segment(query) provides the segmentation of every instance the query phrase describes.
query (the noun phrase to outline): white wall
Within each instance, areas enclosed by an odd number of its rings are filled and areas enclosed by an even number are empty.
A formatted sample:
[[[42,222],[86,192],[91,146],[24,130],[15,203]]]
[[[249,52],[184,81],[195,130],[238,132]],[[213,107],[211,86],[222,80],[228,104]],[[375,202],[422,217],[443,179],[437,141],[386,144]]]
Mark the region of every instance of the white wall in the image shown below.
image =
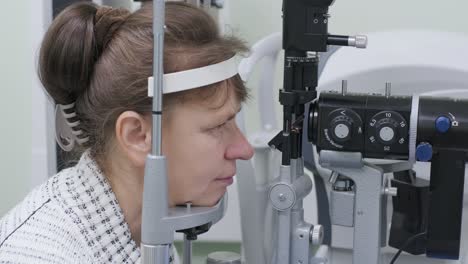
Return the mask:
[[[431,0],[414,0],[410,1],[402,0],[336,0],[330,9],[331,16],[329,29],[332,34],[353,34],[363,32],[368,32],[399,29],[425,29],[463,32],[468,34],[468,21],[465,16],[468,9],[468,1],[462,0],[447,0],[443,1]],[[251,43],[267,34],[281,30],[281,0],[256,0],[252,1],[238,0],[226,0],[232,25],[237,31]]]
[[[45,144],[46,124],[46,119],[33,118],[33,115],[45,112],[45,99],[42,93],[36,74],[36,55],[38,51],[38,46],[43,33],[45,19],[48,11],[46,7],[50,0],[31,1],[4,1],[0,10],[0,34],[2,38],[0,44],[0,82],[1,86],[0,105],[0,113],[2,113],[2,121],[0,127],[0,217],[20,201],[31,188],[44,180],[48,171],[45,157],[46,153],[40,147]]]
[[[31,171],[31,104],[32,98],[30,89],[32,80],[32,62],[29,54],[31,39],[29,21],[29,6],[27,1],[4,1],[0,10],[0,34],[1,38],[0,47],[0,83],[1,87],[0,104],[0,110],[2,114],[0,126],[0,216],[4,213],[27,192],[29,176]]]
[[[55,132],[53,118],[54,109],[52,100],[48,100],[45,95],[43,87],[38,78],[37,71],[37,65],[41,41],[52,19],[52,0],[42,0],[40,1],[32,1],[30,5],[31,10],[30,23],[30,27],[32,31],[29,55],[33,64],[32,77],[32,82],[30,87],[32,95],[32,109],[31,114],[32,118],[31,143],[31,167],[30,188],[34,187],[43,182],[50,176],[56,173],[55,140],[54,136]]]

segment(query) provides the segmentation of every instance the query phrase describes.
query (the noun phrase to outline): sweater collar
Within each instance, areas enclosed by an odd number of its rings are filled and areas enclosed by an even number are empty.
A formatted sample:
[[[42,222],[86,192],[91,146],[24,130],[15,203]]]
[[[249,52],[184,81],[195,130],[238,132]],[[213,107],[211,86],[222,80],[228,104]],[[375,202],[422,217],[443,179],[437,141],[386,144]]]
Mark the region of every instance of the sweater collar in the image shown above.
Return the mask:
[[[101,259],[105,262],[118,263],[134,263],[140,260],[140,249],[131,237],[131,233],[115,195],[112,190],[110,184],[88,150],[82,156],[78,163],[73,167],[64,170],[55,176],[52,180],[51,196],[58,200],[67,215],[72,218],[73,222],[77,225],[87,244],[92,249],[91,255]]]

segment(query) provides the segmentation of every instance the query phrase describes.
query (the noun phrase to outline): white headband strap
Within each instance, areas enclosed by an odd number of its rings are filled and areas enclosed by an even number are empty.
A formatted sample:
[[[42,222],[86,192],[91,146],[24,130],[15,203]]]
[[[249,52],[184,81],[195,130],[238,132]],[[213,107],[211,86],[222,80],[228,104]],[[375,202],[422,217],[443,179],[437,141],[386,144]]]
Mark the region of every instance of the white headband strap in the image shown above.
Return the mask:
[[[236,55],[228,60],[215,64],[189,70],[166,74],[164,74],[163,94],[172,93],[196,88],[219,82],[230,78],[237,74],[238,74],[238,65]],[[153,98],[154,90],[154,84],[153,77],[148,77],[148,96]]]

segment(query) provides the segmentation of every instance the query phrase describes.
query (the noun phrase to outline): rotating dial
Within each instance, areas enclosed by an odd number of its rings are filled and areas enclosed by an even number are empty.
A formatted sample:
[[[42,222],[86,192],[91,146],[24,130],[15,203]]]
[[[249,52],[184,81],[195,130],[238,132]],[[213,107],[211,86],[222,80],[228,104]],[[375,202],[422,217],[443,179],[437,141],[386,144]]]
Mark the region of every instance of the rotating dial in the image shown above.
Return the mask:
[[[343,108],[339,108],[331,112],[328,116],[328,126],[325,130],[326,137],[332,145],[338,146],[336,144],[340,145],[351,142],[355,136],[361,135],[363,132],[362,125],[362,121],[358,114],[354,111],[350,109]]]
[[[398,113],[394,111],[382,111],[373,116],[368,124],[369,130],[369,135],[368,140],[370,143],[380,147],[385,151],[391,151],[393,146],[396,144],[397,146],[407,143],[408,133],[408,125],[405,119]]]

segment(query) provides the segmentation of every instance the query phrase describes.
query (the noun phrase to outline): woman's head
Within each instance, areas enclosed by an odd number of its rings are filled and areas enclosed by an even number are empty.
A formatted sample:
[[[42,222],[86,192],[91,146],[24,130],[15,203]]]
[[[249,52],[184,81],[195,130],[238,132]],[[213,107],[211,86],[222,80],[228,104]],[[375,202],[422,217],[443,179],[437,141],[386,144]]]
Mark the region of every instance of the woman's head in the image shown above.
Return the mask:
[[[91,149],[92,154],[106,174],[111,171],[117,157],[124,157],[132,171],[142,172],[146,155],[151,147],[151,99],[147,95],[147,78],[152,75],[153,56],[152,5],[146,4],[133,14],[125,10],[100,7],[87,3],[80,3],[67,8],[56,18],[46,34],[41,49],[39,72],[41,80],[49,95],[59,104],[68,104],[74,102],[80,129],[89,140],[83,147]],[[163,153],[167,156],[171,203],[192,202],[196,204],[213,204],[224,192],[222,187],[230,180],[217,180],[235,174],[235,159],[252,157],[252,149],[238,129],[231,117],[247,97],[247,91],[238,75],[222,82],[191,90],[163,95]],[[181,2],[167,2],[166,7],[166,28],[164,54],[164,72],[169,73],[201,67],[227,60],[237,53],[246,50],[242,42],[234,38],[222,37],[211,17],[199,9]]]

